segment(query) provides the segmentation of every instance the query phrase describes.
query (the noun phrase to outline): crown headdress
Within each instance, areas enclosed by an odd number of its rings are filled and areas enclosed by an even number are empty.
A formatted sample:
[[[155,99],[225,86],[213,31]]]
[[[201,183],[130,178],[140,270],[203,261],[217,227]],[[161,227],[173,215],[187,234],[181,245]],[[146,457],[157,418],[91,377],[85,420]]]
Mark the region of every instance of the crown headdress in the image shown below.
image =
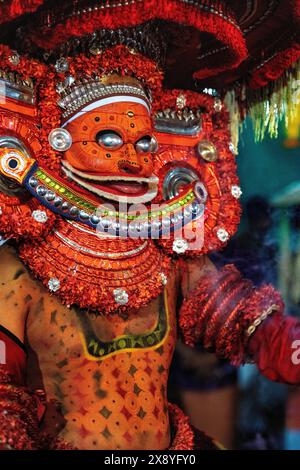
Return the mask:
[[[60,97],[58,101],[59,107],[63,109],[63,118],[67,118],[75,112],[92,102],[108,97],[123,95],[135,96],[144,100],[150,108],[151,97],[147,93],[138,80],[137,80],[132,77],[123,77],[112,75],[111,76],[101,77],[102,78],[95,76],[94,78],[88,77],[82,78],[78,80],[71,76],[67,77],[64,82],[57,83],[57,92]]]

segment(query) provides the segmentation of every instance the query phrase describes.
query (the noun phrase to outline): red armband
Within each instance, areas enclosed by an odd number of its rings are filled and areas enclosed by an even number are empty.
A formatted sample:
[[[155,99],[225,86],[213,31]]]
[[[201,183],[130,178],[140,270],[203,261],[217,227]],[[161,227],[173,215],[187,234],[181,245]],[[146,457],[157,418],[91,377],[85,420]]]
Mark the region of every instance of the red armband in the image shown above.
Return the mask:
[[[259,289],[255,289],[251,281],[243,279],[241,273],[232,265],[227,265],[220,272],[207,274],[198,287],[184,301],[179,316],[179,324],[186,343],[192,345],[199,341],[207,348],[215,352],[218,356],[229,359],[234,364],[239,365],[247,359],[247,347],[250,337],[258,326],[272,313],[276,311],[282,312],[284,306],[280,294],[271,286],[263,286]]]
[[[0,325],[0,364],[2,365],[2,369],[7,371],[9,375],[13,377],[15,384],[20,385],[24,385],[25,381],[25,372],[27,356],[26,349],[22,342],[13,334],[7,329]]]

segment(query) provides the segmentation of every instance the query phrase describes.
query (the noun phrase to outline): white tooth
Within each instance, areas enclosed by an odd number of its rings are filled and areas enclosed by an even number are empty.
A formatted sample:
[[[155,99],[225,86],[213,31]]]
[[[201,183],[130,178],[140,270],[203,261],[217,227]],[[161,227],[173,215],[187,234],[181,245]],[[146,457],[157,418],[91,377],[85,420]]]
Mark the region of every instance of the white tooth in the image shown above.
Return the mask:
[[[149,202],[155,198],[158,191],[158,187],[149,185],[148,190],[144,195],[135,197],[136,196],[128,195],[123,196],[119,195],[114,195],[114,194],[102,189],[94,187],[92,184],[90,184],[85,180],[73,174],[69,169],[63,168],[63,170],[67,176],[81,186],[89,190],[89,191],[107,199],[108,199],[120,202],[131,203],[144,203]]]
[[[62,161],[63,167],[66,168],[74,174],[85,179],[85,180],[98,181],[128,181],[132,182],[132,181],[136,182],[152,184],[158,184],[159,180],[159,178],[155,176],[152,176],[148,178],[142,177],[112,176],[114,175],[106,176],[99,176],[91,175],[87,173],[80,171],[74,168],[66,161]]]

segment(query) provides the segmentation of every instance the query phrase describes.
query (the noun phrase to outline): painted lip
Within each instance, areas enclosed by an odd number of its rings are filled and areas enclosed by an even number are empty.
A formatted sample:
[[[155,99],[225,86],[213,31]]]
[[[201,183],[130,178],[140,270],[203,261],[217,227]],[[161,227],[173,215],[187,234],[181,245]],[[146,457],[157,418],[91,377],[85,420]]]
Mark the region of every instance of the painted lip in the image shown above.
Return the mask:
[[[149,202],[157,196],[159,179],[155,175],[148,178],[135,176],[105,175],[90,174],[76,169],[67,161],[62,161],[62,168],[67,177],[83,188],[101,197],[115,201],[121,202],[142,203]]]

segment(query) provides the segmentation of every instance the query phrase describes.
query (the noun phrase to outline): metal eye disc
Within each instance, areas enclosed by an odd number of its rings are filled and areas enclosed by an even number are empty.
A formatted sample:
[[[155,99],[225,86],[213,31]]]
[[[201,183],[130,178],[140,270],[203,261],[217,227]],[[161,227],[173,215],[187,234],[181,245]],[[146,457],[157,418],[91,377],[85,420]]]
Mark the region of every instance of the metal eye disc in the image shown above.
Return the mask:
[[[166,174],[163,183],[163,194],[164,200],[168,200],[178,196],[182,187],[187,185],[199,179],[196,173],[192,169],[188,167],[184,167],[180,166],[181,167],[174,167],[169,170]]]
[[[98,144],[106,149],[112,149],[112,150],[120,148],[123,144],[123,141],[120,135],[113,131],[102,131],[97,134],[96,139],[96,140]]]
[[[136,144],[136,149],[138,152],[149,153],[150,151],[150,139],[148,138],[141,138]]]
[[[72,145],[72,137],[71,135],[66,129],[62,128],[54,128],[50,133],[48,137],[49,142],[52,148],[57,151],[67,151]]]
[[[137,142],[135,147],[136,147],[137,152],[149,153],[153,153],[157,151],[158,147],[158,144],[156,138],[152,136],[146,136],[142,138]]]
[[[157,152],[158,148],[158,144],[157,139],[153,136],[151,137],[150,146],[150,152],[154,153]]]
[[[208,162],[214,162],[217,160],[218,156],[217,150],[215,146],[209,141],[204,140],[199,142],[197,147],[199,156]]]

